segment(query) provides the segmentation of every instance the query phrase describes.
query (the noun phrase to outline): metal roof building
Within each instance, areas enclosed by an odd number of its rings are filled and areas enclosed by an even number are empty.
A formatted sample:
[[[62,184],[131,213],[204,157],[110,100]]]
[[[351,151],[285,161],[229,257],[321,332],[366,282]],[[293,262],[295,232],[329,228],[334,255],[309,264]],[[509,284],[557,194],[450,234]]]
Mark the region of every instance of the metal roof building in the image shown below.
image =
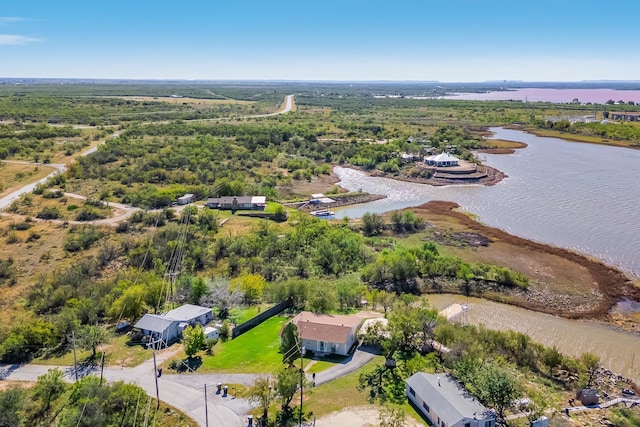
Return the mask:
[[[476,399],[458,382],[448,374],[430,374],[419,372],[410,377],[406,382],[406,393],[408,397],[415,405],[429,420],[434,426],[443,427],[495,427],[495,413],[487,409]]]

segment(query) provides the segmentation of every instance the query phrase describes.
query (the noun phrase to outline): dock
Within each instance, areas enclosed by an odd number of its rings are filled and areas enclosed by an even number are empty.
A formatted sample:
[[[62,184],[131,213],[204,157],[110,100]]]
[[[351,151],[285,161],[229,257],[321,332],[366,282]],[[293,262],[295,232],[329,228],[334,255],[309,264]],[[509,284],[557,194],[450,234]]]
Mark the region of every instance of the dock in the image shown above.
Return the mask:
[[[438,312],[439,316],[443,317],[450,321],[452,321],[456,319],[469,311],[471,307],[470,304],[465,304],[455,303]]]

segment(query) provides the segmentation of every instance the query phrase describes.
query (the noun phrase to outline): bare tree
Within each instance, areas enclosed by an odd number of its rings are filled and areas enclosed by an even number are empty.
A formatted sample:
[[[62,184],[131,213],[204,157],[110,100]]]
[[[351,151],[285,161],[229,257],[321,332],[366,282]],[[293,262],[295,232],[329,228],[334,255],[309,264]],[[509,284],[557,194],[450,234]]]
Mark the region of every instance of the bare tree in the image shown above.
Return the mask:
[[[232,290],[230,281],[225,279],[215,279],[211,280],[207,280],[208,293],[202,297],[201,301],[204,305],[212,307],[218,307],[219,311],[218,316],[223,319],[228,317],[230,309],[241,304],[243,300],[244,296],[243,292],[239,289]]]

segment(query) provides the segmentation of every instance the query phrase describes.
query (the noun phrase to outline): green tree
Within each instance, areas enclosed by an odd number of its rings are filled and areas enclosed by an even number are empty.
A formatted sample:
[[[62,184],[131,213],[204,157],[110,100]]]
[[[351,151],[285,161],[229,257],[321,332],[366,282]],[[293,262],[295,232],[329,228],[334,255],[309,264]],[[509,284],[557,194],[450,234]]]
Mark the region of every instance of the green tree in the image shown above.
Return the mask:
[[[300,374],[298,369],[294,367],[287,367],[279,371],[277,375],[275,389],[283,411],[286,411],[289,407],[294,395],[298,388],[300,379]]]
[[[327,313],[335,307],[336,303],[336,298],[335,294],[332,289],[325,286],[323,287],[318,287],[313,291],[309,304],[312,311],[320,314]]]
[[[260,377],[255,379],[253,384],[249,390],[249,401],[257,404],[263,409],[262,420],[262,425],[266,424],[268,419],[268,411],[271,404],[276,396],[275,394],[275,390],[272,386],[270,379],[267,377]]]
[[[195,326],[187,326],[183,331],[182,343],[186,354],[189,359],[193,357],[199,351],[204,348],[206,339],[202,326],[197,325]]]
[[[123,292],[113,303],[109,311],[111,318],[116,319],[124,318],[133,319],[139,318],[146,308],[144,300],[145,300],[146,292],[144,285],[137,285],[126,288]]]
[[[543,362],[549,369],[549,373],[550,377],[553,373],[553,370],[562,363],[563,359],[563,355],[559,351],[555,345],[551,348],[547,348],[544,352],[543,358]]]
[[[587,352],[580,355],[580,360],[581,366],[586,377],[586,388],[590,388],[597,373],[597,371],[600,365],[600,359],[597,355]]]
[[[379,235],[384,229],[384,222],[381,215],[375,213],[367,212],[362,215],[363,229],[364,233],[368,236]]]
[[[244,296],[244,303],[251,305],[258,303],[261,299],[265,288],[267,284],[266,280],[261,276],[257,274],[250,274],[248,275],[242,275],[237,278],[232,280],[231,285],[231,290],[240,289]]]
[[[196,305],[200,304],[201,298],[208,292],[208,288],[204,279],[200,277],[195,277],[191,282],[189,292],[189,302]]]
[[[96,354],[97,347],[107,342],[108,342],[108,335],[106,331],[102,328],[98,326],[86,325],[79,329],[78,336],[78,344],[80,348],[88,350],[92,350],[92,357],[95,358]]]
[[[281,338],[280,351],[283,356],[283,363],[289,365],[293,364],[294,361],[300,357],[300,339],[296,325],[291,322],[286,324],[281,333]]]
[[[480,370],[475,382],[476,389],[479,393],[479,398],[495,409],[501,419],[504,419],[504,410],[509,407],[513,401],[521,397],[523,392],[523,388],[512,373],[505,368],[490,363],[483,366]]]
[[[35,385],[32,390],[32,395],[34,399],[40,403],[39,415],[44,416],[49,411],[52,402],[58,398],[66,389],[66,384],[64,381],[64,372],[57,368],[53,369],[49,369],[47,373],[38,377]]]
[[[18,387],[14,387],[0,392],[0,426],[5,427],[23,426],[23,421],[22,412],[25,405],[25,401],[26,391]]]

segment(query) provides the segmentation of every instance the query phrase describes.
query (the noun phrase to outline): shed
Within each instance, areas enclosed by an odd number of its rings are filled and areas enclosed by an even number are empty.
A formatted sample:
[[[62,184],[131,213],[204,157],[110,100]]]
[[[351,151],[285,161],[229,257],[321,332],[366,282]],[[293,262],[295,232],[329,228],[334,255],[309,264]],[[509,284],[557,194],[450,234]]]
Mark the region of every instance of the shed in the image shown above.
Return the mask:
[[[581,401],[582,404],[586,406],[590,405],[594,405],[598,404],[599,398],[599,394],[598,396],[597,390],[591,389],[579,389],[576,395],[576,398]]]
[[[218,339],[219,337],[219,330],[214,327],[208,326],[204,328],[204,332],[206,339]]]
[[[185,205],[191,203],[195,201],[195,195],[189,193],[182,196],[177,199],[177,204],[180,205]]]

